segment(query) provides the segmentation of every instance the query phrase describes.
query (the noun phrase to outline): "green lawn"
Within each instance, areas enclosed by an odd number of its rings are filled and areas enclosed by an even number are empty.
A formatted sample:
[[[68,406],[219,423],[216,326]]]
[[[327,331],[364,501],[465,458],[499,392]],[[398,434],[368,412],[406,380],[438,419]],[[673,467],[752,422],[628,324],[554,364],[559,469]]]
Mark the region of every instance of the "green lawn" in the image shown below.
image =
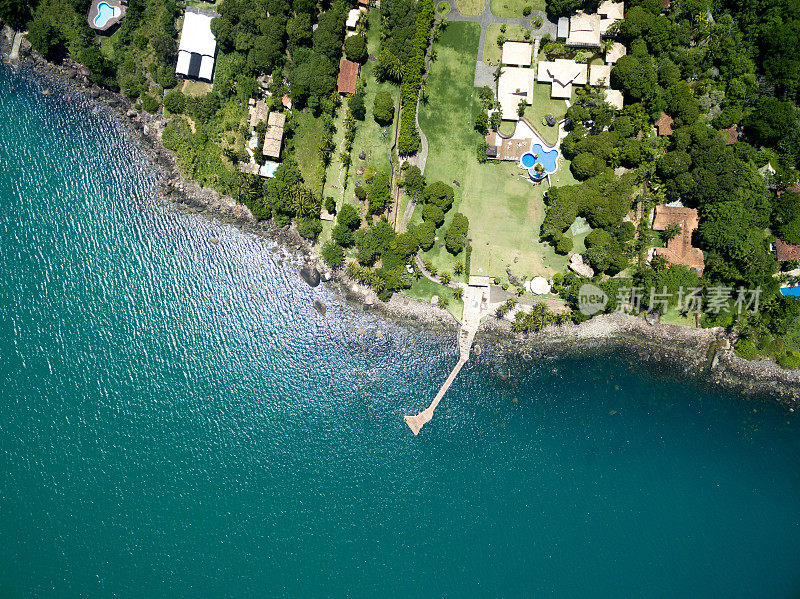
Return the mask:
[[[403,290],[403,293],[408,296],[426,302],[430,303],[431,298],[435,295],[442,297],[447,297],[449,301],[448,310],[461,321],[463,313],[463,301],[453,297],[453,289],[433,282],[423,276],[420,279],[415,281],[410,289]]]
[[[470,220],[469,236],[472,240],[471,274],[487,274],[504,277],[507,265],[517,274],[546,275],[566,269],[566,257],[556,255],[552,246],[539,242],[538,233],[544,214],[543,196],[548,183],[533,185],[514,162],[477,163],[476,147],[481,136],[473,131],[472,124],[478,104],[473,86],[474,68],[473,52],[480,34],[478,25],[470,23],[451,23],[438,42],[439,59],[433,64],[428,82],[430,103],[420,109],[420,123],[428,139],[429,151],[425,174],[428,182],[441,180],[455,187],[455,203],[442,229],[437,232],[440,240],[423,258],[431,260],[438,268],[452,271],[455,260],[463,260],[463,255],[453,258],[442,245],[444,232],[455,210],[464,213]],[[566,162],[562,161],[561,168],[552,178],[554,184],[562,185],[574,183]],[[418,207],[413,218],[419,220],[421,211]]]
[[[437,4],[436,11],[437,16],[442,17],[446,17],[450,12],[450,5],[446,0],[442,0]]]
[[[325,172],[319,147],[320,140],[322,133],[322,122],[320,118],[316,118],[308,112],[294,111],[293,115],[296,125],[293,138],[295,145],[295,155],[304,180],[311,191],[316,194],[320,194],[323,190],[323,184]]]
[[[558,139],[558,126],[549,127],[542,122],[547,114],[552,114],[558,121],[562,119],[566,113],[567,106],[564,100],[554,99],[550,98],[551,86],[548,84],[542,84],[536,83],[534,86],[532,105],[526,106],[524,117],[531,123],[547,144],[554,145]]]
[[[500,63],[502,53],[501,48],[497,43],[498,36],[501,34],[501,24],[494,23],[489,25],[487,28],[486,38],[484,48],[483,59],[489,66],[495,66]],[[513,24],[506,25],[505,39],[508,41],[531,41],[525,40],[524,35],[525,30],[522,26]]]
[[[456,0],[456,5],[461,13],[465,15],[478,15],[482,13],[485,5],[484,0]],[[477,51],[477,44],[474,50]]]
[[[523,10],[525,6],[529,6],[532,10],[539,11],[545,11],[545,0],[492,0],[490,5],[492,13],[498,16],[511,17],[518,18],[523,17]]]

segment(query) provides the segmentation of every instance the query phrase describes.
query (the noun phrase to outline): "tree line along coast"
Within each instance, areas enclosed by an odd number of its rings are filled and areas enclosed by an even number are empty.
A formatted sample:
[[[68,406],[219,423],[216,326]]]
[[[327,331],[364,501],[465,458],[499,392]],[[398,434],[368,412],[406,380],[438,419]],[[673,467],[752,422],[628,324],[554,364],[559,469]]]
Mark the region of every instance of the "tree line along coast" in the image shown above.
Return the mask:
[[[495,85],[463,87],[467,97],[452,98],[437,81],[450,66],[473,72],[477,48],[459,48],[456,38],[473,24],[447,22],[448,7],[435,7],[431,0],[334,1],[242,0],[193,1],[129,0],[117,27],[99,33],[90,26],[91,0],[0,1],[0,19],[25,34],[35,50],[55,62],[69,56],[86,68],[86,77],[135,101],[140,110],[160,117],[163,144],[175,153],[183,174],[246,205],[257,219],[271,219],[316,243],[324,260],[387,299],[399,291],[425,300],[438,295],[440,305],[458,314],[461,290],[471,276],[484,275],[508,294],[497,312],[502,318],[516,312],[516,330],[534,331],[555,320],[588,318],[579,309],[580,286],[591,281],[610,298],[605,309],[660,313],[665,321],[705,327],[724,326],[736,337],[736,352],[745,358],[769,357],[786,367],[800,366],[800,301],[780,291],[799,275],[800,241],[800,5],[791,1],[637,0],[626,2],[624,17],[607,30],[603,44],[622,44],[625,52],[610,66],[610,86],[624,95],[623,108],[610,104],[601,84],[576,88],[561,118],[560,173],[531,194],[530,204],[541,203],[540,217],[527,233],[540,256],[550,256],[552,290],[569,308],[558,316],[536,303],[519,310],[527,278],[548,271],[540,265],[514,274],[484,260],[487,251],[475,241],[487,225],[468,199],[470,182],[461,179],[462,166],[442,160],[440,148],[450,143],[454,156],[469,144],[469,170],[490,181],[506,166],[486,160],[487,136],[505,124]],[[213,81],[175,75],[186,10],[208,14],[215,44]],[[760,290],[758,311],[741,312],[733,301],[693,317],[679,300],[684,290],[693,289],[705,299],[720,288]],[[544,7],[550,21],[598,11],[598,1],[550,0]],[[546,34],[540,38],[543,60],[591,60]],[[644,292],[634,306],[626,304],[621,289],[658,289],[666,301]],[[432,114],[451,121],[458,124],[446,130],[429,125]],[[676,239],[697,259],[688,261],[675,254]],[[588,269],[567,270],[566,257]],[[265,153],[277,130],[275,156]],[[482,208],[490,218],[493,200],[487,197]],[[550,118],[532,125],[544,129],[557,119]],[[574,235],[576,222],[589,233]],[[502,200],[503,186],[493,191]]]

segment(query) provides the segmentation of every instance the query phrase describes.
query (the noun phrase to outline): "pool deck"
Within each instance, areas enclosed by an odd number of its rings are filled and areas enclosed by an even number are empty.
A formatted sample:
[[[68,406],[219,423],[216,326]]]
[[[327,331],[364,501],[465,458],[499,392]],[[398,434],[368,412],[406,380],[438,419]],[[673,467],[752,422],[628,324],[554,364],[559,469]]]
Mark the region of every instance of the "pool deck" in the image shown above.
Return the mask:
[[[93,0],[89,9],[87,16],[87,22],[90,28],[99,32],[105,32],[114,27],[124,18],[126,10],[125,6],[118,0]],[[100,10],[99,5],[105,4],[114,9],[114,15],[107,19],[102,26],[96,25],[94,21],[98,17]]]

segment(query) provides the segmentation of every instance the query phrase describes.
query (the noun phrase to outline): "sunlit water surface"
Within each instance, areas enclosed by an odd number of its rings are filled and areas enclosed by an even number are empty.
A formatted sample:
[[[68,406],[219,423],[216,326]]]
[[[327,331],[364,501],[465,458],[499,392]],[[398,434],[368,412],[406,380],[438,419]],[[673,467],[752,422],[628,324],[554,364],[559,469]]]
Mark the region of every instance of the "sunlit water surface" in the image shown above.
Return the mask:
[[[709,392],[624,358],[587,358],[524,363],[508,362],[491,346],[464,368],[429,425],[415,439],[401,419],[426,405],[457,359],[454,340],[407,331],[341,305],[323,286],[312,291],[298,278],[295,260],[266,241],[176,210],[157,196],[157,175],[112,118],[39,92],[34,82],[2,70],[0,74],[0,267],[0,350],[3,387],[0,415],[0,596],[5,597],[727,597],[797,597],[800,592],[800,444],[797,418],[772,405]],[[329,304],[325,318],[312,309],[314,298]]]

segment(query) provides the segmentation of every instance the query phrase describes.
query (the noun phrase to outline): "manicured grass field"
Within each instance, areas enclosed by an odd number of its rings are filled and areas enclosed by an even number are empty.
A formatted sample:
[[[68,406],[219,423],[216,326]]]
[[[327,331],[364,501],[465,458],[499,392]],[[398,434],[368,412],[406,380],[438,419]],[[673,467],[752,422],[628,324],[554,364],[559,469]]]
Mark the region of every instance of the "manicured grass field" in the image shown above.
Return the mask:
[[[512,162],[491,162],[479,165],[476,155],[476,147],[480,137],[472,127],[475,112],[480,108],[474,86],[474,52],[480,33],[478,25],[470,23],[451,23],[437,44],[439,59],[433,64],[428,82],[430,103],[420,109],[420,123],[428,139],[429,151],[425,175],[428,182],[441,180],[455,187],[455,203],[442,229],[437,232],[440,240],[423,258],[431,260],[440,270],[446,269],[452,272],[455,261],[464,259],[463,254],[453,258],[442,246],[444,232],[455,211],[463,212],[470,220],[469,236],[472,240],[471,274],[487,274],[504,277],[507,265],[517,274],[549,275],[566,267],[566,257],[556,255],[552,247],[539,242],[539,230],[544,214],[543,194],[547,188],[547,183],[535,185],[523,176],[523,171]],[[562,162],[556,176],[562,185],[575,182],[568,170],[568,163]],[[419,221],[421,209],[417,208],[414,219]]]
[[[445,0],[441,0],[437,5],[436,14],[441,17],[447,16],[450,12],[450,7],[449,3]]]
[[[498,46],[497,41],[498,37],[501,33],[501,24],[493,23],[488,26],[486,36],[484,47],[483,60],[490,66],[495,66],[500,63],[502,51],[500,46]],[[524,35],[525,30],[522,26],[514,24],[508,24],[506,27],[505,37],[507,41],[531,41],[525,40]]]
[[[485,5],[484,0],[456,0],[456,4],[460,12],[465,15],[478,15],[482,13]],[[477,44],[474,50],[477,51]]]
[[[523,13],[524,6],[529,6],[534,11],[545,11],[545,0],[491,0],[491,9],[492,13],[498,16],[511,17],[519,18],[524,16]]]
[[[313,193],[318,194],[322,192],[325,172],[319,147],[322,131],[322,120],[315,117],[308,112],[294,111],[293,116],[297,125],[294,135],[295,153],[299,167],[307,186]]]

